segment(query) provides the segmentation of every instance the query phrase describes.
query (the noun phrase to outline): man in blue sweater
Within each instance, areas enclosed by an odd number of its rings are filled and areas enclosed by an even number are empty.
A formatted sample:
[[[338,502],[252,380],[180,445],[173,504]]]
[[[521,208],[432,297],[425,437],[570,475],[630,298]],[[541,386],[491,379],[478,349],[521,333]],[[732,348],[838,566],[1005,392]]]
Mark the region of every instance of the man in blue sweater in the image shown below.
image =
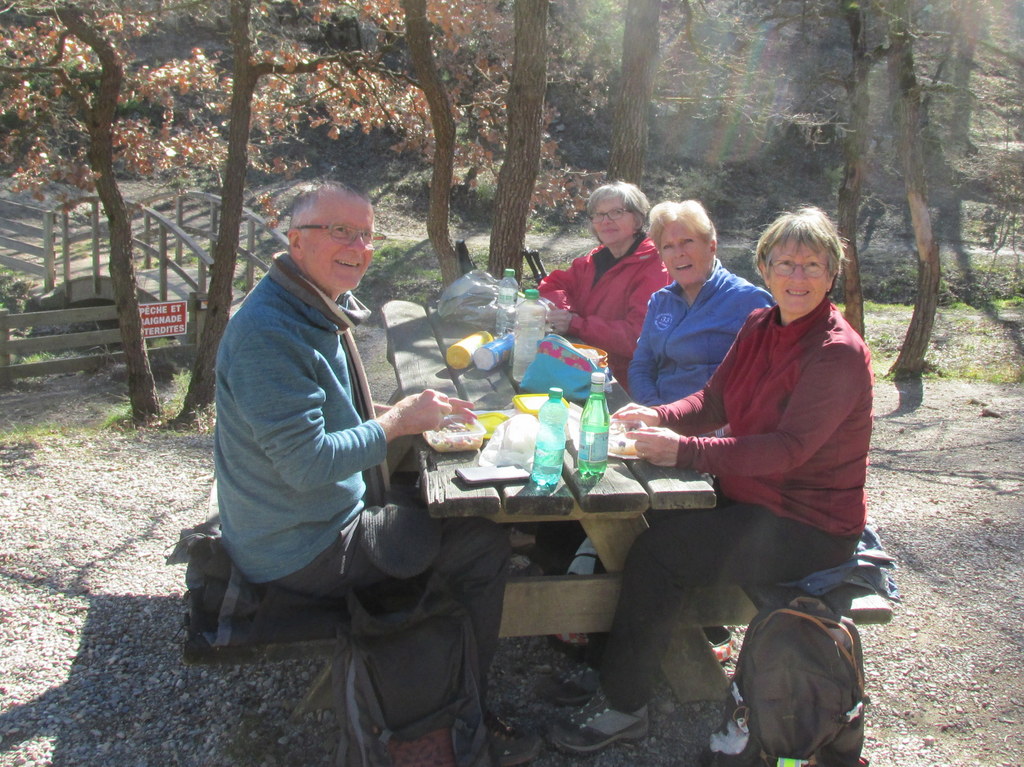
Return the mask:
[[[372,402],[351,329],[370,313],[351,293],[369,267],[376,242],[373,208],[365,195],[337,182],[308,185],[295,198],[288,235],[290,252],[278,256],[267,276],[257,285],[228,324],[217,357],[215,464],[224,545],[247,580],[310,600],[336,601],[352,590],[434,569],[446,575],[450,586],[470,614],[478,647],[480,680],[484,682],[496,648],[509,555],[508,537],[501,528],[484,519],[431,520],[423,509],[405,506],[396,517],[379,514],[389,484],[385,460],[389,441],[437,428],[446,414],[465,411],[473,404],[430,389],[387,408]],[[502,765],[521,764],[536,755],[539,739],[510,737],[498,741]]]

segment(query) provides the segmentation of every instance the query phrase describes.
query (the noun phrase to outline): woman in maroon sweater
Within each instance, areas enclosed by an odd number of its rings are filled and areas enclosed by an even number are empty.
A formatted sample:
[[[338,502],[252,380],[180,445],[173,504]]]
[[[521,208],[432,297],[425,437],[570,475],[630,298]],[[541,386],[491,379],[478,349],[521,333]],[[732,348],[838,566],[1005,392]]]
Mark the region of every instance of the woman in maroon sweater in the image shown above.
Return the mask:
[[[634,433],[639,456],[657,465],[687,467],[716,474],[722,497],[717,509],[661,514],[635,542],[626,561],[621,595],[601,669],[601,689],[568,723],[554,727],[550,737],[557,746],[575,752],[593,752],[618,739],[642,737],[648,729],[647,704],[678,612],[690,586],[786,582],[843,563],[854,553],[866,516],[864,488],[872,417],[873,378],[868,347],[826,297],[842,264],[842,244],[830,219],[815,207],[780,216],[761,236],[756,251],[757,266],[777,306],[752,312],[727,356],[703,390],[671,404],[650,408],[632,404],[615,414],[647,425]],[[728,422],[733,433],[727,438],[701,437]]]

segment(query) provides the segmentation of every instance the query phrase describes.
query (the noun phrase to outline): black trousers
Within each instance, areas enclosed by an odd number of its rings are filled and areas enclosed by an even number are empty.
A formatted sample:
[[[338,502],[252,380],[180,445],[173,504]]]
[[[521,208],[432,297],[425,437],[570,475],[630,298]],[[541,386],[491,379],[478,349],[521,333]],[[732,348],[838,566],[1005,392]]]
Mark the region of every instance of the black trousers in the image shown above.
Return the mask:
[[[622,588],[610,634],[601,663],[601,684],[614,708],[631,712],[648,703],[680,609],[684,606],[691,587],[721,584],[772,584],[796,579],[843,563],[855,552],[859,536],[836,537],[799,522],[778,517],[764,506],[734,504],[713,509],[665,512],[649,518],[651,526],[639,536],[629,552],[624,568]]]
[[[487,520],[478,518],[436,520],[441,527],[441,545],[431,569],[445,575],[454,597],[462,603],[470,615],[477,644],[481,687],[486,688],[487,673],[496,651],[510,555],[508,534],[503,528]],[[279,589],[332,603],[343,600],[349,590],[362,589],[388,581],[391,577],[376,567],[359,544],[359,524],[343,532],[333,544],[305,567],[271,583]]]

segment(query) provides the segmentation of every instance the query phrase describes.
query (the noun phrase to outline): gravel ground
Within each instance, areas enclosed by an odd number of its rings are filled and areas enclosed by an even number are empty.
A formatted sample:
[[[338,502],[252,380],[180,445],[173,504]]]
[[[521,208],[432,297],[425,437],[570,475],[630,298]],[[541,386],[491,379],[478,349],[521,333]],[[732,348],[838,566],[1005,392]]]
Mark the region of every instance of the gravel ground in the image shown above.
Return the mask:
[[[337,730],[330,711],[288,722],[288,714],[319,666],[304,661],[226,668],[183,667],[180,658],[183,568],[163,563],[180,530],[201,520],[213,471],[209,435],[84,429],[123,395],[123,386],[103,376],[70,376],[20,384],[0,392],[0,579],[0,767],[27,765],[162,767],[330,765]],[[866,754],[875,766],[1024,765],[1024,597],[1019,586],[1024,575],[1024,470],[1022,466],[1024,395],[1021,387],[929,380],[920,391],[899,392],[890,382],[879,383],[869,486],[871,511],[888,549],[901,560],[898,582],[905,598],[891,625],[863,627],[869,692]],[[716,720],[717,704],[677,705],[665,689],[655,701],[651,736],[588,758],[571,758],[546,748],[536,767],[658,765],[690,766]],[[539,731],[558,713],[534,700],[531,689],[543,675],[568,663],[541,638],[504,640],[492,674],[498,709]]]

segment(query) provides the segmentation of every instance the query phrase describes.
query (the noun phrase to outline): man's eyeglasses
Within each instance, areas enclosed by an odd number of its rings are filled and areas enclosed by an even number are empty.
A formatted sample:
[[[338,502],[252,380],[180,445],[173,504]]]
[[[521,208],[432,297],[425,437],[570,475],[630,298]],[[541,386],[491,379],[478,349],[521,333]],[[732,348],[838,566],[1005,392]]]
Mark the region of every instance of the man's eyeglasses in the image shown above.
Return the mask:
[[[628,211],[623,208],[618,208],[606,212],[596,213],[590,216],[591,221],[596,222],[600,222],[606,219],[612,221],[617,221]]]
[[[773,261],[769,263],[772,270],[776,275],[785,277],[793,275],[797,269],[801,269],[805,277],[812,279],[818,278],[824,275],[827,270],[826,266],[818,262],[809,262],[801,264],[797,264],[791,261],[784,260],[779,262]]]
[[[358,239],[369,249],[374,249],[387,239],[385,235],[367,230],[362,230],[342,224],[302,224],[292,228],[300,230],[327,230],[330,237],[335,241],[345,245],[354,245]]]

